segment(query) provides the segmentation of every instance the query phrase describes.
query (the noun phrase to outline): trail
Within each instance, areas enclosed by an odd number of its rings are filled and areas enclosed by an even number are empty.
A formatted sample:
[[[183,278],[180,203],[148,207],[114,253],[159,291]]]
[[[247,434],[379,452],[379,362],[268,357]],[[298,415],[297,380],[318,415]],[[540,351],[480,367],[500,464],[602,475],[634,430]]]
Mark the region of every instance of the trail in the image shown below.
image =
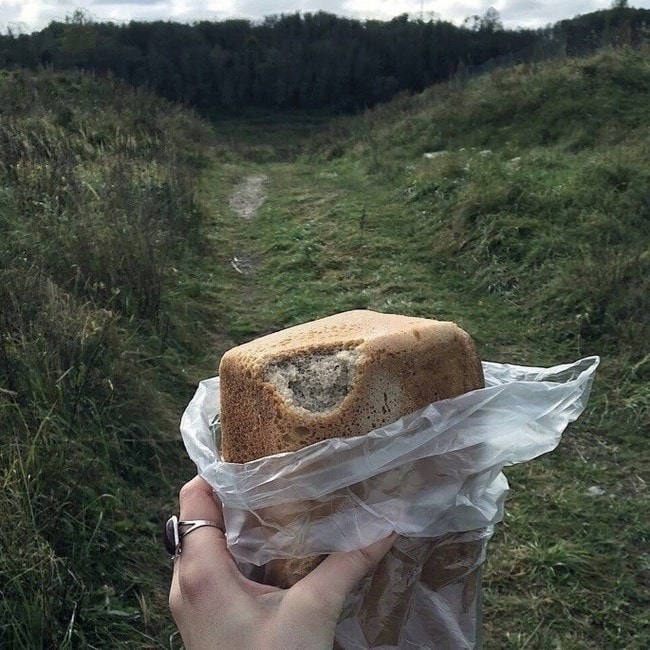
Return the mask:
[[[236,185],[229,199],[229,207],[244,221],[250,221],[256,217],[259,210],[267,199],[266,187],[268,182],[268,176],[264,174],[246,176],[243,181]],[[253,256],[245,252],[240,252],[233,256],[230,263],[236,272],[243,275],[250,275],[255,272],[257,264]]]
[[[255,217],[259,209],[264,203],[267,197],[266,186],[269,178],[265,175],[249,175],[242,182],[235,187],[229,201],[230,206],[241,219],[249,220]]]
[[[492,317],[496,299],[485,295],[478,304],[462,288],[464,279],[459,273],[432,273],[429,259],[421,244],[422,213],[403,200],[403,195],[351,162],[301,159],[250,164],[242,161],[228,178],[231,184],[221,199],[228,212],[228,253],[224,261],[230,268],[230,286],[220,295],[227,296],[228,311],[236,337],[249,338],[319,315],[360,308],[392,313],[403,313],[454,321],[474,333],[488,358],[495,358],[505,344],[498,320]],[[524,355],[516,341],[509,339],[507,352],[517,360]],[[508,321],[514,323],[522,316],[508,309]],[[263,220],[258,218],[261,208],[266,216]],[[499,303],[500,311],[508,306]]]

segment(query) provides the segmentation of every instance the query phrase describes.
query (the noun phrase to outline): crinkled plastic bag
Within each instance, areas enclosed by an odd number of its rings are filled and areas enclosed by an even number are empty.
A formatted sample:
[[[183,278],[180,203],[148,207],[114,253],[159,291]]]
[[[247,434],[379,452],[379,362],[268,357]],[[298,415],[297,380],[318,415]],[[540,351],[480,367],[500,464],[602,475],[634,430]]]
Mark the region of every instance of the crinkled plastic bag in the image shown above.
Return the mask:
[[[371,648],[481,648],[480,573],[494,524],[502,520],[508,483],[501,470],[506,466],[527,461],[555,449],[567,425],[578,418],[586,406],[599,358],[591,357],[546,369],[484,362],[485,388],[432,404],[386,426],[359,437],[329,439],[290,453],[282,453],[241,464],[223,462],[219,453],[219,378],[202,381],[181,420],[181,430],[188,453],[197,466],[198,472],[216,491],[222,500],[229,549],[241,566],[262,565],[276,558],[298,558],[361,548],[395,531],[401,536],[377,569],[347,603],[337,629],[335,647],[344,649]]]

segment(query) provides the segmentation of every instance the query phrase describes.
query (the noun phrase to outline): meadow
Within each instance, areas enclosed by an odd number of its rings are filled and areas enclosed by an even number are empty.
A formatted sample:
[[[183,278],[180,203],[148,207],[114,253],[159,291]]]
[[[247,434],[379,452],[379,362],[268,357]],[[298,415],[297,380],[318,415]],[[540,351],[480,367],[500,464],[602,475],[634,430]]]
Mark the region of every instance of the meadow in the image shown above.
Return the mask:
[[[159,526],[174,508],[177,488],[193,474],[176,430],[179,417],[198,380],[214,374],[224,349],[268,332],[345,309],[360,308],[454,320],[474,336],[485,360],[549,366],[596,353],[603,358],[589,408],[551,455],[506,471],[511,486],[506,517],[491,542],[484,580],[485,648],[642,649],[650,645],[647,490],[650,407],[648,328],[650,129],[647,107],[650,78],[648,49],[605,49],[588,58],[528,64],[438,85],[352,118],[294,115],[205,123],[181,109],[111,81],[70,74],[3,73],[0,79],[0,232],[0,436],[0,576],[0,644],[9,647],[180,647],[164,602],[171,568],[162,550]],[[235,187],[253,175],[265,175],[266,200],[253,220],[241,220],[228,202]],[[247,260],[244,273],[233,261]]]

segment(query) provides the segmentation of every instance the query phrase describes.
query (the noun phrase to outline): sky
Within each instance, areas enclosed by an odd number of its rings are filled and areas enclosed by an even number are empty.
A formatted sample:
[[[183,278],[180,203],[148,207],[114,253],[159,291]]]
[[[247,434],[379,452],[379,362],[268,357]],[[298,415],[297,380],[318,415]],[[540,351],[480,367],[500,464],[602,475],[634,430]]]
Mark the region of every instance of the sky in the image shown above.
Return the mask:
[[[81,9],[96,22],[112,21],[119,23],[131,21],[168,20],[191,22],[202,20],[218,21],[236,17],[240,18],[259,19],[265,16],[299,12],[312,13],[321,10],[338,15],[361,19],[374,19],[387,20],[404,13],[427,20],[432,17],[451,21],[459,25],[467,16],[482,15],[491,6],[498,10],[505,27],[541,27],[560,20],[611,6],[613,0],[492,0],[463,0],[456,2],[449,0],[0,0],[0,32],[5,33],[9,28],[14,32],[29,32],[43,28],[52,20],[63,20],[77,9]],[[650,0],[630,0],[630,5],[639,8],[650,8]]]

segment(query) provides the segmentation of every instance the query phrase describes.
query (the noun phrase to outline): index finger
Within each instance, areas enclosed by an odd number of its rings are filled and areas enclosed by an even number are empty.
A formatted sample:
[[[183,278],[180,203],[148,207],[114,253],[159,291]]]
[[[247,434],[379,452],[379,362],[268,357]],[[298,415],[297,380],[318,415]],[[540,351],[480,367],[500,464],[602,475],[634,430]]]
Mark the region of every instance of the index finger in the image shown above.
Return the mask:
[[[221,501],[212,488],[202,477],[196,476],[182,487],[179,494],[180,516],[180,520],[204,519],[208,519],[217,523],[223,528],[224,522]]]
[[[221,555],[225,549],[224,522],[221,503],[209,484],[202,477],[197,476],[182,487],[179,494],[179,521],[205,520],[214,522],[218,527],[201,527],[182,537],[181,544],[181,556],[188,558],[202,554]]]

